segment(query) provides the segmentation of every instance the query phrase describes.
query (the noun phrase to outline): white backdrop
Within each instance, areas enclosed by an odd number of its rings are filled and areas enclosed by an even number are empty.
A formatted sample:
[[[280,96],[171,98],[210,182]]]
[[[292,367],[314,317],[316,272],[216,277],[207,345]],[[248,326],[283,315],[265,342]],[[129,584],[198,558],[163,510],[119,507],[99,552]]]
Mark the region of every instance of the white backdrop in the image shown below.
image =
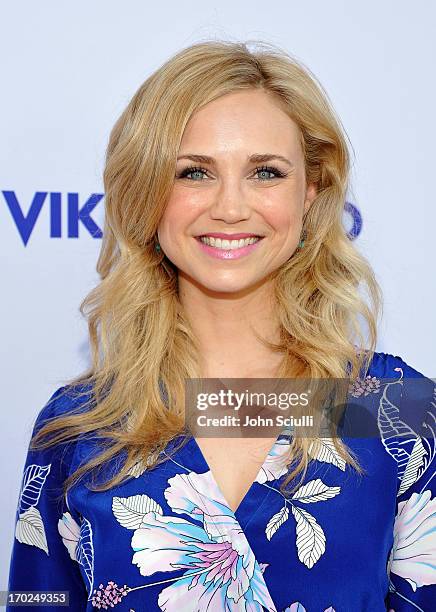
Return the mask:
[[[0,101],[0,230],[2,265],[1,333],[4,442],[1,446],[2,486],[0,589],[6,588],[10,549],[14,532],[14,515],[25,455],[35,416],[56,388],[87,365],[87,328],[78,311],[79,303],[97,281],[95,266],[101,239],[92,237],[85,225],[79,221],[77,238],[73,226],[75,201],[81,207],[92,194],[103,194],[102,171],[105,148],[111,127],[141,82],[171,54],[194,42],[214,37],[236,40],[260,39],[280,45],[308,66],[324,85],[352,142],[354,159],[350,201],[362,214],[363,226],[355,243],[371,261],[384,292],[385,305],[378,350],[395,354],[426,375],[435,378],[436,327],[434,320],[436,297],[434,278],[436,212],[434,193],[435,161],[434,157],[436,92],[434,81],[436,4],[391,0],[354,3],[337,0],[280,1],[268,6],[257,0],[159,2],[102,0],[69,2],[16,0],[2,5],[0,46],[2,93]],[[96,224],[102,228],[103,206],[102,198],[91,213]]]

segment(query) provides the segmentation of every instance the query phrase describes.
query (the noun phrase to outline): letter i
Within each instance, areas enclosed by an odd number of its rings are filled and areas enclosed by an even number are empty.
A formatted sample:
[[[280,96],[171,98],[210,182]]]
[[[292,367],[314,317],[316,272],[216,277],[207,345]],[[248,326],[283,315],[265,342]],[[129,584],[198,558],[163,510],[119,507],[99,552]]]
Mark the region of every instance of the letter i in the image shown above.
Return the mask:
[[[50,192],[50,237],[57,238],[62,236],[61,221],[61,193],[57,192]]]

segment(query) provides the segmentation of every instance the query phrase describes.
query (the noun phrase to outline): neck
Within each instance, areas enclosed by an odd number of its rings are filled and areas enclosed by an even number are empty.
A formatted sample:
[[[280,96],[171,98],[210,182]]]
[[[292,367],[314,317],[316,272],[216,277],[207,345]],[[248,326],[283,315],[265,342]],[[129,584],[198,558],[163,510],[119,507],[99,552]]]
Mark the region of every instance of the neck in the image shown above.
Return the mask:
[[[242,292],[238,294],[218,293],[206,290],[184,278],[179,278],[179,298],[186,316],[191,326],[200,348],[201,369],[203,377],[208,378],[230,377],[235,378],[267,378],[276,376],[284,355],[274,351],[263,343],[256,335],[270,342],[278,344],[280,340],[280,331],[272,299],[273,292],[270,284],[264,284],[254,290]]]

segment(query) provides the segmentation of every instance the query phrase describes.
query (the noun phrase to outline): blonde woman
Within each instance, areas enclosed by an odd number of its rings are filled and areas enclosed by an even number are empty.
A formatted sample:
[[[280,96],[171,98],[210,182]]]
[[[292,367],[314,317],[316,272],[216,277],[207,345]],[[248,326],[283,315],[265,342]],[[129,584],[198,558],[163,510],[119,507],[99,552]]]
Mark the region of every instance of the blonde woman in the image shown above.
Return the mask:
[[[272,45],[213,41],[194,44],[173,56],[141,85],[111,131],[104,173],[106,218],[101,252],[97,267],[101,281],[80,306],[88,321],[93,364],[87,372],[58,389],[39,413],[25,467],[18,505],[9,581],[9,591],[44,591],[38,604],[45,610],[64,603],[74,610],[106,609],[179,612],[260,611],[324,612],[434,610],[436,579],[434,472],[434,383],[395,355],[375,352],[381,293],[370,266],[347,237],[342,218],[349,177],[349,155],[344,133],[324,90],[306,67]],[[311,381],[338,380],[347,382],[347,398],[335,435],[299,435],[296,425],[271,430],[252,428],[251,434],[230,435],[231,424],[218,429],[211,423],[205,436],[187,426],[188,381],[245,379]],[[342,426],[364,416],[361,428],[346,437]]]

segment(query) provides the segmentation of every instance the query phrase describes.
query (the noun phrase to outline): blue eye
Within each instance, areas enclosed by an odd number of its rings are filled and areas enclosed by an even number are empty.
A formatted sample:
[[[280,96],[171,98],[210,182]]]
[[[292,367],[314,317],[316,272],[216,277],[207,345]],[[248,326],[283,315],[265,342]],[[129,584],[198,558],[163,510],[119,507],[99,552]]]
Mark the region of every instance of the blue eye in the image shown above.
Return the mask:
[[[270,177],[266,177],[268,181],[274,178],[281,178],[287,175],[276,168],[269,166],[263,166],[261,167],[256,168],[256,173],[266,173],[273,174],[276,176]]]
[[[177,175],[177,178],[184,178],[188,176],[190,174],[194,174],[198,173],[203,174],[207,174],[206,170],[200,167],[188,167]]]
[[[266,174],[273,174],[274,176],[264,177],[260,180],[269,180],[277,178],[282,178],[286,176],[286,174],[274,167],[270,166],[263,166],[255,168],[255,174],[261,173]],[[191,180],[197,180],[188,175],[202,174],[207,176],[207,170],[203,168],[194,166],[190,166],[185,169],[175,176],[178,178],[188,178]]]

